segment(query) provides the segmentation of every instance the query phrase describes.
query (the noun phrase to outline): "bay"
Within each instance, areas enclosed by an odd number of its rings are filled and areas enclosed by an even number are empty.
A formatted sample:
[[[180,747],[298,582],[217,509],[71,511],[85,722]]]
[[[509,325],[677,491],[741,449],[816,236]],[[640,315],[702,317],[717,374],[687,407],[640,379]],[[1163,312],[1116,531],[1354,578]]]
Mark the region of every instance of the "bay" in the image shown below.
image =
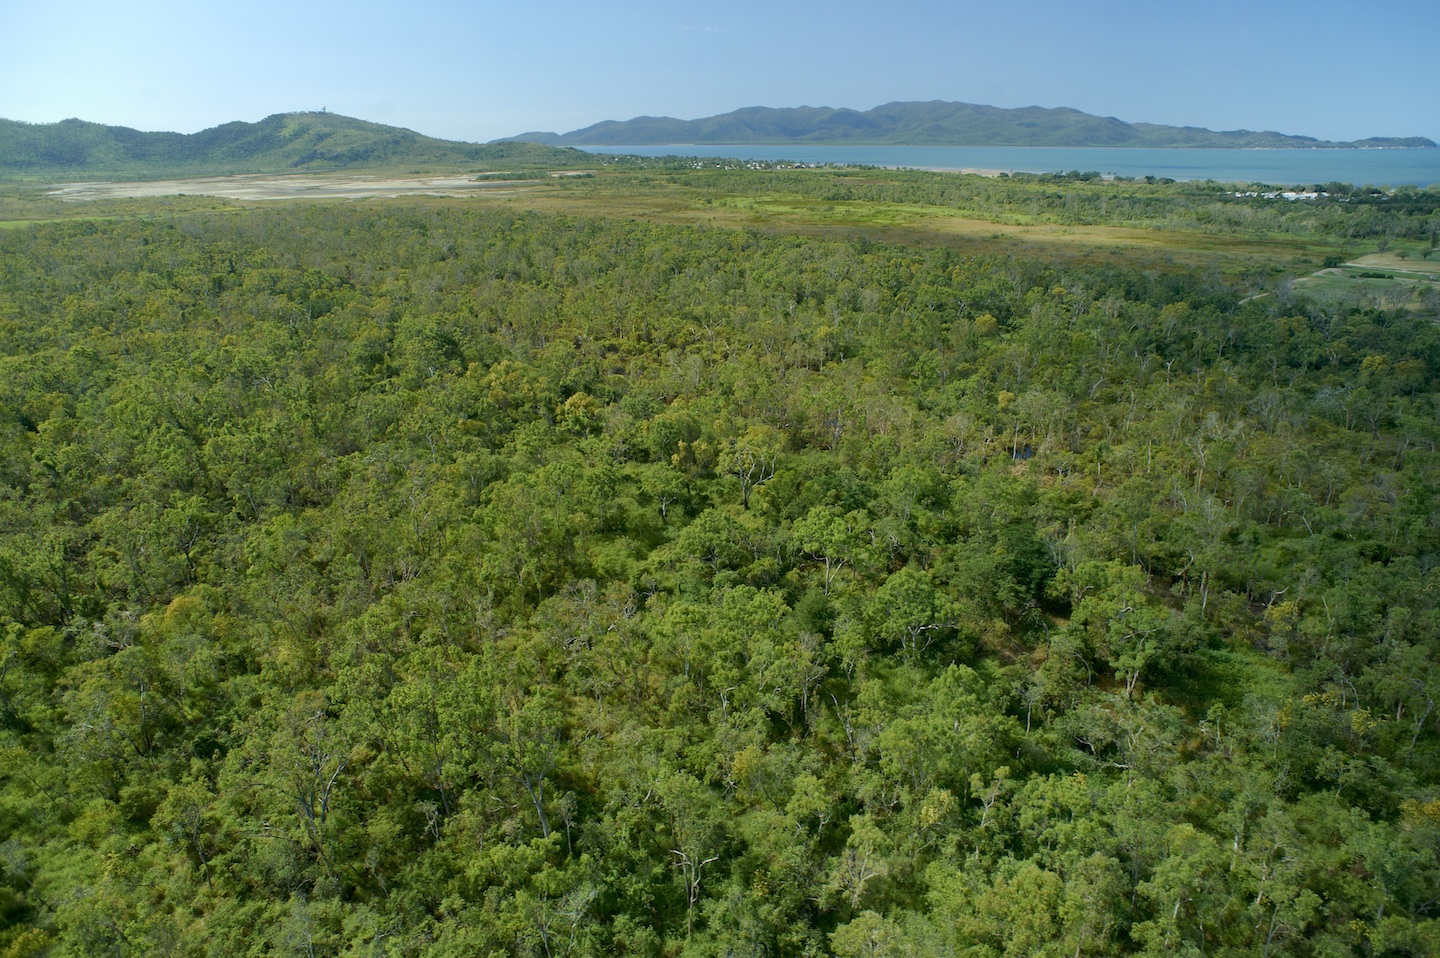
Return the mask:
[[[1138,177],[1150,176],[1232,183],[1300,186],[1339,182],[1357,185],[1396,186],[1440,185],[1440,149],[1279,149],[1269,150],[931,146],[774,144],[752,145],[679,145],[655,146],[586,146],[581,149],[598,154],[626,154],[650,157],[679,156],[813,164],[855,165],[989,173],[1093,171],[1109,176]]]

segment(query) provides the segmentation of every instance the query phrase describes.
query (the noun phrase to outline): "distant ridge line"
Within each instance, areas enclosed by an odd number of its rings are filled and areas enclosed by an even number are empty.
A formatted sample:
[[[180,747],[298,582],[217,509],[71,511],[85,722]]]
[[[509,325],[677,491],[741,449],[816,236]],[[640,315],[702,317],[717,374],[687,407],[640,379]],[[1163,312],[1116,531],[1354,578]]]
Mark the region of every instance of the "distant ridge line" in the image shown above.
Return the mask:
[[[294,172],[407,168],[422,169],[486,168],[496,163],[530,162],[565,167],[586,161],[579,151],[514,142],[490,144],[462,143],[427,137],[411,130],[366,121],[323,110],[277,113],[254,123],[234,121],[191,134],[150,132],[74,119],[39,125],[0,118],[0,175],[31,177],[117,176],[127,178],[242,173]]]
[[[1346,142],[1267,131],[1213,131],[1202,128],[1126,122],[1113,117],[1099,117],[1071,108],[1005,108],[937,100],[920,102],[891,102],[863,112],[854,109],[806,106],[789,108],[747,107],[724,114],[693,120],[643,116],[624,121],[606,120],[569,133],[529,132],[496,142],[527,142],[556,146],[618,146],[782,144],[787,143],[1037,147],[1231,148],[1236,149],[1277,148],[1436,148],[1436,142],[1424,137],[1376,137]]]

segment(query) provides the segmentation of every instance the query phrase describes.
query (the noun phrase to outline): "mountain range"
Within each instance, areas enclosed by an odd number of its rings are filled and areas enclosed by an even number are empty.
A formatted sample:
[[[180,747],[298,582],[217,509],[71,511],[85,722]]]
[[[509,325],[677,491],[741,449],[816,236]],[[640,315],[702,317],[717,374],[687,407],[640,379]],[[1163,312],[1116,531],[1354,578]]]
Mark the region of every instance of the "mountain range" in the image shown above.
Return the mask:
[[[1067,108],[1008,109],[936,101],[924,103],[893,103],[867,111],[805,107],[776,109],[753,107],[699,120],[642,117],[623,122],[607,121],[565,134],[529,133],[484,144],[449,141],[325,111],[276,114],[254,123],[235,121],[192,134],[149,132],[73,119],[51,124],[30,124],[0,118],[0,176],[24,179],[75,177],[142,178],[288,171],[494,169],[579,167],[594,161],[575,147],[602,145],[845,143],[998,146],[1214,147],[1245,148],[1436,147],[1430,139],[1378,137],[1345,144],[1271,132],[1215,132],[1197,128],[1128,123]]]
[[[579,151],[511,142],[488,144],[461,143],[432,138],[404,129],[325,112],[275,114],[255,123],[235,121],[192,134],[149,132],[73,119],[51,124],[30,124],[0,118],[0,174],[27,177],[74,175],[145,176],[402,168],[407,170],[493,167],[497,164],[542,164],[561,167],[588,161]]]
[[[564,134],[531,132],[507,139],[555,146],[698,145],[808,143],[1041,147],[1260,148],[1325,148],[1436,147],[1436,142],[1422,137],[1378,137],[1352,142],[1323,141],[1313,137],[1243,130],[1219,132],[1199,128],[1125,122],[1114,117],[1100,117],[1069,108],[1030,107],[1011,109],[957,102],[892,102],[867,111],[821,107],[772,108],[751,107],[697,120],[642,116],[626,121],[605,121]]]

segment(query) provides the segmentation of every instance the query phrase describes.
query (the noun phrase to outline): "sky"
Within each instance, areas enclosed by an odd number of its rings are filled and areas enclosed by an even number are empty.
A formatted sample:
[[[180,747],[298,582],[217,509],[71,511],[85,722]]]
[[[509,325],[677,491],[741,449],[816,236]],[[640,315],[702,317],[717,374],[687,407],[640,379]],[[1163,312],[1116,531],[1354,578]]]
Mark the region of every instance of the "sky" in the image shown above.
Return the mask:
[[[643,0],[518,2],[414,0],[406,4],[351,0],[234,0],[221,4],[151,0],[9,0],[0,12],[7,53],[0,61],[0,117],[44,124],[71,117],[150,131],[196,132],[225,122],[320,109],[471,143],[535,131],[567,132],[601,121],[647,115],[694,119],[750,106],[831,106],[863,110],[896,100],[948,100],[1008,107],[1067,107],[1124,120],[1210,128],[1268,130],[1341,141],[1377,136],[1427,136],[1440,142],[1440,1],[1374,0],[1367,4],[1334,0],[1030,0],[1022,4],[960,0],[791,0]]]

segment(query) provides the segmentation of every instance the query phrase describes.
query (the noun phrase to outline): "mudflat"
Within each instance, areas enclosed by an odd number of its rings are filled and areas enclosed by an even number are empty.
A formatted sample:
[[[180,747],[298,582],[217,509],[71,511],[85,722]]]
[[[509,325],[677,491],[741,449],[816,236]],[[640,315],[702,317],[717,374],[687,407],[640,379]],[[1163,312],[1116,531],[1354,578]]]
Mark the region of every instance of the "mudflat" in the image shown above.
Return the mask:
[[[60,200],[73,201],[189,195],[201,195],[248,201],[328,198],[351,199],[413,195],[451,196],[513,195],[530,187],[534,182],[501,180],[475,181],[471,175],[457,174],[403,177],[399,178],[345,174],[305,174],[277,175],[257,174],[136,182],[82,182],[57,185],[47,194]]]

